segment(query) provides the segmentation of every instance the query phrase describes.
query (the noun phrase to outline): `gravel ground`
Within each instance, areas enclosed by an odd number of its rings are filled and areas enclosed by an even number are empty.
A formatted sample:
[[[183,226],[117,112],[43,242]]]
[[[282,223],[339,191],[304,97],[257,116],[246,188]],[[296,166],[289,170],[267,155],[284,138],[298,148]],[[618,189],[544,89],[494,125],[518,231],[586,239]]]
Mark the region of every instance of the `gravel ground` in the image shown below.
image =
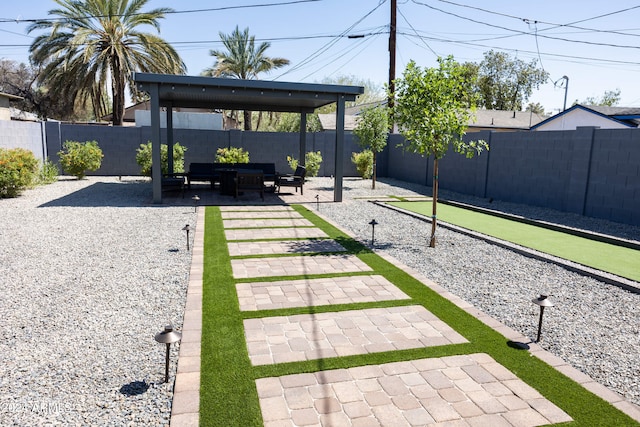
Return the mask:
[[[169,422],[177,346],[172,346],[172,379],[164,384],[165,345],[154,342],[154,335],[170,323],[181,326],[190,262],[183,225],[196,221],[193,209],[186,207],[158,207],[150,205],[151,185],[134,179],[101,178],[78,181],[61,179],[58,183],[33,189],[16,199],[0,199],[0,286],[3,294],[0,300],[0,317],[3,323],[0,333],[0,425],[165,425]]]
[[[375,247],[377,251],[388,253],[495,318],[533,340],[536,336],[539,307],[530,301],[541,293],[547,293],[556,305],[545,310],[541,345],[599,382],[617,391],[636,404],[640,404],[640,295],[601,282],[566,270],[554,264],[526,257],[500,247],[439,227],[437,233],[437,248],[429,248],[427,244],[431,224],[373,204],[362,198],[385,195],[430,195],[431,188],[385,179],[377,184],[376,190],[370,190],[371,181],[345,179],[344,203],[320,205],[320,212],[350,231],[365,243],[370,245],[371,227],[368,222],[375,218],[378,224],[375,229]],[[616,236],[636,241],[640,240],[640,228],[543,209],[485,200],[442,191],[440,197],[573,227]],[[305,190],[309,192],[330,184],[325,178],[313,178]]]
[[[81,181],[63,179],[51,185],[36,188],[15,199],[0,200],[0,287],[4,293],[0,303],[0,316],[4,323],[0,331],[0,425],[166,425],[169,421],[173,382],[163,383],[165,347],[152,339],[168,322],[181,327],[190,260],[185,244],[184,223],[196,224],[192,207],[153,206],[150,183],[131,178],[91,178]],[[539,308],[529,301],[542,292],[549,292],[557,306],[546,310],[542,345],[605,385],[640,404],[640,296],[460,234],[439,227],[437,248],[427,248],[428,224],[363,200],[357,197],[428,194],[428,188],[390,180],[379,181],[377,191],[369,190],[370,181],[346,178],[343,204],[320,204],[320,211],[367,242],[370,237],[369,219],[376,218],[376,249],[394,256],[506,324],[534,339]],[[638,241],[640,228],[539,209],[495,202],[489,207]],[[489,201],[443,192],[441,197],[484,206]],[[306,189],[333,187],[329,178],[313,178]],[[178,346],[172,346],[172,361],[176,362]]]

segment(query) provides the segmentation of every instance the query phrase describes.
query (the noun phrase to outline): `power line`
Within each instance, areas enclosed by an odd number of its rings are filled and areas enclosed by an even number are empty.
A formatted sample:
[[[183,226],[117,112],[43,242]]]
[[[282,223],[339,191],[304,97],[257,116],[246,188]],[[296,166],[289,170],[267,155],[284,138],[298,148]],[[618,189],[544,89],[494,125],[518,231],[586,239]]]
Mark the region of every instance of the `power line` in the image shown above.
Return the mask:
[[[543,29],[539,31],[546,31],[557,28],[562,27],[574,28],[591,32],[598,32],[629,36],[640,37],[640,34],[628,33],[612,30],[604,30],[577,26],[573,25],[578,23],[585,22],[605,17],[626,12],[640,7],[640,5],[634,6],[585,19],[576,21],[566,24],[553,23],[539,20],[535,20],[519,17],[474,6],[462,4],[447,0],[437,0],[437,1],[465,8],[481,11],[486,13],[518,20],[526,22],[533,22],[553,26],[550,28]]]
[[[241,9],[279,6],[324,1],[322,0],[292,0],[283,2],[258,4],[231,6],[220,7],[214,8],[198,9],[175,11],[173,10],[164,12],[164,14],[178,14],[197,13]],[[66,18],[49,18],[27,19],[0,18],[0,23],[10,23],[28,22],[32,23],[37,22],[63,22],[67,20]],[[87,18],[91,19],[115,17],[120,17],[125,15],[89,15],[78,18]],[[130,15],[139,15],[148,13],[147,11]]]
[[[336,44],[340,38],[346,36],[361,22],[377,10],[387,0],[380,0],[377,6],[372,9],[342,32],[339,37],[336,37],[332,40],[314,52],[309,55],[297,64],[287,70],[273,79],[276,80],[288,74],[301,68],[310,63]]]
[[[531,33],[506,27],[499,25],[487,23],[471,18],[466,17],[455,13],[444,10],[416,0],[413,0],[414,3],[448,15],[454,16],[460,19],[472,22],[478,24],[500,29],[515,33],[518,35],[531,35]],[[640,46],[628,45],[623,45],[588,41],[582,40],[576,40],[539,34],[537,35],[543,38],[581,44],[611,47],[629,49],[640,49]]]

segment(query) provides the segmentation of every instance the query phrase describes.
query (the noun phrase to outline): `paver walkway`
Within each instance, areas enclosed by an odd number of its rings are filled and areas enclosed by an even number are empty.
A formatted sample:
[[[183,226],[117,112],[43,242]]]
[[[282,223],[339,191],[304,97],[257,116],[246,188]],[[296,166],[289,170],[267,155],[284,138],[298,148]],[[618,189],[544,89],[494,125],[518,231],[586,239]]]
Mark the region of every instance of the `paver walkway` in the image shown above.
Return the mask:
[[[256,379],[256,384],[264,425],[268,427],[297,426],[417,426],[437,425],[458,426],[538,426],[572,421],[571,417],[488,355],[476,353],[449,357],[418,358],[414,360]],[[221,208],[234,278],[245,281],[235,285],[241,311],[269,310],[299,307],[309,308],[339,304],[409,300],[408,296],[387,279],[377,274],[355,255],[339,254],[344,248],[306,220],[289,206],[230,206]],[[305,360],[466,343],[465,337],[422,306],[409,303],[400,306],[311,313],[286,316],[264,316],[244,320],[245,339],[251,363],[258,366]],[[185,324],[173,405],[172,426],[198,425],[199,352],[189,344],[200,337],[201,304],[191,297],[201,297],[201,265],[192,271]],[[533,344],[531,353],[558,369],[639,420],[637,408]],[[434,284],[432,288],[507,337],[517,340],[523,337]],[[202,228],[198,228],[201,244],[193,249],[202,260]],[[407,267],[400,267],[424,282],[429,282]],[[271,277],[286,277],[275,281],[267,281]]]
[[[265,426],[319,425],[326,426],[410,426],[466,420],[466,425],[529,426],[571,421],[570,417],[487,355],[477,354],[414,361],[259,379],[256,383]],[[244,325],[249,356],[253,366],[424,347],[465,343],[466,339],[423,307],[409,305],[396,307],[246,319]],[[372,270],[355,255],[336,255],[336,246],[321,240],[285,240],[291,238],[326,237],[308,221],[299,219],[289,209],[254,212],[248,207],[239,212],[227,207],[223,213],[230,256],[290,254],[314,251],[314,256],[292,256],[231,259],[233,277],[241,279],[288,276],[295,277],[323,274],[363,273]],[[381,296],[388,300],[409,298],[381,275],[354,275],[331,278],[282,280],[273,282],[238,283],[236,287],[241,310],[266,310],[279,308],[344,304],[374,300]],[[234,240],[253,240],[247,243]]]

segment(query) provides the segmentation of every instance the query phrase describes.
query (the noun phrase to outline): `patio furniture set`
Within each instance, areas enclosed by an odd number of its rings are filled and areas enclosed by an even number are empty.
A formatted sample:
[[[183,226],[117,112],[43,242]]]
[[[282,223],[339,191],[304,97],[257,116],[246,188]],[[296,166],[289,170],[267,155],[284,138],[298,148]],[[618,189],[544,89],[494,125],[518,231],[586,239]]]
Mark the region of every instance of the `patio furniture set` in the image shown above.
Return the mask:
[[[306,174],[305,166],[298,166],[293,174],[281,174],[275,171],[275,163],[190,163],[188,172],[163,175],[162,181],[163,190],[180,190],[183,196],[185,187],[191,189],[192,182],[209,182],[213,191],[218,183],[221,194],[237,197],[246,191],[258,191],[264,201],[264,191],[280,192],[281,187],[294,187],[297,193],[298,187],[303,196],[303,187]]]

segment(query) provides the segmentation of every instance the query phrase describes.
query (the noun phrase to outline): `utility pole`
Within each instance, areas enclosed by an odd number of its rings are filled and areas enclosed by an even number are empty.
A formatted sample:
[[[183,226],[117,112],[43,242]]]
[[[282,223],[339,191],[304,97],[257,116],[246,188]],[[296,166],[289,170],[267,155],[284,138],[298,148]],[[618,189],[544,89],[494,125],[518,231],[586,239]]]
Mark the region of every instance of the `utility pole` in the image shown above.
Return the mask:
[[[389,90],[388,107],[392,108],[394,104],[394,99],[393,94],[395,90],[394,79],[395,81],[396,67],[396,24],[397,4],[397,0],[391,0],[390,23],[389,50],[389,55],[390,59],[389,64],[389,79],[388,86]]]

